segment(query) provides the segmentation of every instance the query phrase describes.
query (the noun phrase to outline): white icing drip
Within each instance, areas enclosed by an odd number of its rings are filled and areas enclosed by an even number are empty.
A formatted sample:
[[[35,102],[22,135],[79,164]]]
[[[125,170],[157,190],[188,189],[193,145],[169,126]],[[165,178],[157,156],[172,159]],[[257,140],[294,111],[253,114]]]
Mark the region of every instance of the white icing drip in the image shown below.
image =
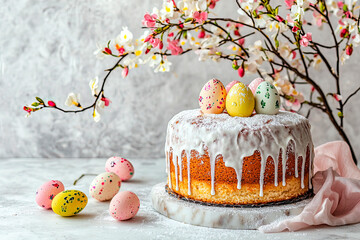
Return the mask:
[[[286,153],[287,154],[282,153],[282,185],[284,186],[286,185],[286,181],[285,177],[286,173],[286,159],[288,158],[288,154]],[[285,150],[281,151],[284,152],[285,152]],[[286,148],[281,148],[284,149]]]
[[[314,165],[310,164],[309,167],[309,180],[308,178],[309,182],[309,189],[312,189],[312,180],[311,182],[312,176],[312,170],[313,172],[312,166]],[[311,160],[314,155],[314,149],[312,144],[308,147],[310,147],[310,157],[309,155],[310,162]]]
[[[183,181],[182,172],[182,152],[178,158],[179,173],[179,180],[182,182]]]
[[[172,156],[173,165],[175,169],[175,176],[176,184],[176,188],[177,192],[179,190],[178,177],[178,164],[177,166],[178,158],[178,154],[173,151],[173,158]]]
[[[188,189],[188,195],[191,195],[191,187],[190,172],[190,166],[191,152],[187,151],[185,151],[187,162],[187,167],[188,173],[187,173]]]
[[[262,155],[266,152],[266,157],[270,156],[274,161],[276,179],[273,184],[277,185],[277,172],[279,149],[282,149],[282,161],[283,185],[286,185],[285,177],[287,156],[285,157],[288,144],[292,141],[294,145],[294,150],[296,159],[301,156],[306,160],[306,150],[308,145],[312,149],[312,142],[310,134],[310,126],[306,118],[294,113],[280,111],[277,115],[269,115],[257,114],[249,118],[232,117],[225,113],[221,114],[210,114],[202,115],[199,109],[180,112],[169,121],[165,150],[167,152],[173,151],[173,160],[174,166],[177,166],[178,159],[174,164],[174,159],[181,158],[181,151],[189,152],[194,149],[201,155],[205,154],[205,150],[210,157],[211,177],[211,194],[215,195],[215,162],[218,155],[222,155],[225,166],[234,168],[238,179],[238,188],[241,188],[241,182],[243,159],[244,157],[253,155],[256,149],[260,151],[261,155],[260,196],[263,193],[264,175],[266,164],[266,158]],[[177,176],[177,167],[175,167],[175,173]],[[310,158],[310,166],[312,163],[312,158]],[[302,184],[304,179],[302,172]],[[188,171],[188,182],[190,180]]]
[[[305,166],[306,158],[303,157],[302,159],[302,163],[301,176],[301,188],[305,188],[304,181]]]
[[[267,156],[263,154],[264,153],[260,151],[261,158],[261,162],[260,177],[259,182],[260,180],[260,191],[259,195],[262,196],[263,196],[263,192],[264,180],[264,176],[266,164]]]
[[[171,180],[170,167],[170,152],[167,151],[166,154],[166,159],[167,171],[166,169],[168,176],[168,185],[171,190],[172,188]]]

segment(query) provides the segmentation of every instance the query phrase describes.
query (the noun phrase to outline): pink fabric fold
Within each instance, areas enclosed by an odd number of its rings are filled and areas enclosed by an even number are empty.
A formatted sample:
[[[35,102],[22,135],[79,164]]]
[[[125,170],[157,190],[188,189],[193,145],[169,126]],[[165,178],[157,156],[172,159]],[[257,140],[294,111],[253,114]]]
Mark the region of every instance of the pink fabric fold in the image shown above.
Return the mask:
[[[314,189],[315,196],[304,209],[301,214],[292,218],[262,226],[258,229],[262,232],[271,233],[285,231],[295,231],[306,228],[310,226],[325,224],[332,226],[336,226],[356,223],[360,223],[360,171],[353,161],[349,147],[344,141],[336,141],[323,144],[315,149],[314,166],[314,170],[315,174],[312,180]]]

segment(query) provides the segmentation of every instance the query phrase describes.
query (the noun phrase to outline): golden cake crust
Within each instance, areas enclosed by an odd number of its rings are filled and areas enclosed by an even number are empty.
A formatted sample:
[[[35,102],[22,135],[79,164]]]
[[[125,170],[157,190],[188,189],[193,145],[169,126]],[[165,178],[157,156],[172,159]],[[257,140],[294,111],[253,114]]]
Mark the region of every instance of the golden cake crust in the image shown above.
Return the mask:
[[[230,167],[226,167],[221,156],[216,159],[215,170],[215,195],[211,195],[211,177],[210,160],[207,155],[200,156],[196,151],[191,151],[190,166],[190,193],[189,195],[188,168],[187,158],[185,154],[182,155],[182,163],[181,174],[179,165],[177,168],[177,175],[178,183],[176,182],[175,167],[172,160],[170,163],[171,185],[174,186],[178,185],[178,189],[173,187],[172,191],[189,199],[214,204],[228,204],[232,205],[249,204],[262,204],[283,201],[299,197],[308,193],[309,189],[309,153],[305,162],[304,177],[304,188],[301,187],[301,173],[298,168],[298,177],[295,177],[295,157],[293,152],[288,148],[289,154],[286,162],[285,187],[282,183],[282,173],[278,175],[278,186],[275,186],[274,162],[272,158],[268,157],[265,168],[263,196],[259,196],[260,188],[260,172],[261,158],[259,152],[256,151],[253,156],[244,158],[243,172],[241,183],[241,189],[237,189],[237,177],[234,169]],[[282,160],[280,155],[278,168],[279,174],[282,170]],[[302,158],[298,158],[298,167],[302,165]],[[170,153],[170,161],[173,155]],[[182,181],[180,181],[180,175],[182,175]]]

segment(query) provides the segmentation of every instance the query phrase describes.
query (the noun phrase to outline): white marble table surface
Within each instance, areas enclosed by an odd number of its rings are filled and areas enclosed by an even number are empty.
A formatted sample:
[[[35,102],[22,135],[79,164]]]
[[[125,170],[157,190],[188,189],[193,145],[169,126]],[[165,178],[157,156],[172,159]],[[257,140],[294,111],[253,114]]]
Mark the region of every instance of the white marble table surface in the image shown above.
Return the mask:
[[[87,206],[78,216],[67,218],[61,217],[55,214],[50,210],[42,210],[35,202],[35,192],[40,185],[49,179],[61,180],[67,189],[78,189],[88,194],[88,187],[93,178],[92,176],[83,178],[75,187],[72,182],[83,173],[93,173],[98,174],[104,171],[105,159],[29,159],[0,159],[0,239],[122,239],[237,239],[360,239],[360,224],[337,227],[322,226],[297,232],[287,232],[272,234],[265,234],[252,230],[226,230],[192,226],[168,219],[152,209],[149,195],[153,185],[166,180],[164,159],[129,159],[135,167],[135,174],[132,181],[123,183],[120,190],[129,190],[135,192],[139,197],[142,205],[136,217],[128,221],[120,222],[112,218],[108,212],[109,202],[102,203],[90,198]]]

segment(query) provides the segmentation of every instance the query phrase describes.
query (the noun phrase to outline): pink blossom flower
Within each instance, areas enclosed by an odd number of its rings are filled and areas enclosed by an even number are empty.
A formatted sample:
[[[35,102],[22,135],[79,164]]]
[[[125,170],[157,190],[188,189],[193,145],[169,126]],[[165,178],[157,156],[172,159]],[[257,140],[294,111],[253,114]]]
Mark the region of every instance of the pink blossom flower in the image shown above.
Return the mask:
[[[31,113],[32,109],[26,106],[24,106],[23,108],[29,115]]]
[[[296,112],[299,111],[299,110],[301,106],[301,102],[298,100],[300,99],[294,98],[290,100],[285,100],[285,102],[286,106],[290,107],[290,111],[292,112]]]
[[[293,4],[294,4],[295,0],[285,0],[285,3],[288,9],[290,9]]]
[[[242,66],[238,68],[238,73],[241,78],[244,76],[245,72],[245,70],[243,66]]]
[[[157,38],[153,38],[149,40],[149,42],[152,46],[153,47],[155,48],[160,44],[161,40]]]
[[[345,51],[346,55],[351,56],[353,51],[353,47],[351,43],[350,45],[347,45]]]
[[[342,96],[338,94],[334,93],[332,95],[336,101],[338,101],[342,100]]]
[[[293,26],[292,31],[292,32],[296,33],[299,29],[297,26]]]
[[[345,14],[346,18],[352,18],[353,16],[352,12],[351,11],[347,11],[343,14]]]
[[[211,0],[209,6],[210,9],[214,9],[216,5],[216,3],[220,0]]]
[[[101,100],[102,101],[104,102],[105,106],[109,106],[109,105],[111,102],[108,98],[104,97],[102,97]]]
[[[307,47],[309,44],[311,40],[312,42],[312,33],[306,33],[306,34],[302,36],[300,42],[299,42],[301,46]]]
[[[120,55],[124,54],[125,50],[123,46],[119,46],[117,43],[115,46],[118,51]]]
[[[129,69],[126,65],[123,69],[122,73],[122,77],[124,78],[128,75]]]
[[[349,32],[347,28],[345,28],[341,30],[340,35],[341,38],[349,38]]]
[[[179,40],[173,40],[167,39],[168,44],[167,49],[169,49],[170,50],[172,55],[178,55],[182,53],[183,51],[183,49],[177,44],[179,44]]]
[[[152,28],[155,27],[157,16],[156,14],[149,15],[151,14],[148,13],[144,15],[144,20],[143,18],[142,23],[144,26]]]
[[[196,11],[195,13],[194,11],[193,18],[194,18],[196,22],[201,24],[205,21],[206,21],[208,17],[208,13],[206,12],[202,12]]]
[[[343,9],[344,3],[342,1],[338,1],[337,4],[338,8]]]
[[[111,49],[110,49],[106,47],[104,48],[104,52],[110,55],[112,54],[112,53]]]
[[[55,102],[51,101],[48,101],[48,105],[51,107],[56,107],[56,106]]]
[[[245,42],[245,38],[240,38],[242,39],[239,39],[238,43],[243,46]]]
[[[280,22],[283,22],[284,20],[281,16],[278,15],[275,17],[276,19],[277,20]]]
[[[203,30],[202,29],[198,35],[198,39],[199,38],[201,39],[205,37],[205,31]]]
[[[146,42],[150,41],[153,37],[153,35],[151,34],[147,36],[144,40],[144,42]]]

